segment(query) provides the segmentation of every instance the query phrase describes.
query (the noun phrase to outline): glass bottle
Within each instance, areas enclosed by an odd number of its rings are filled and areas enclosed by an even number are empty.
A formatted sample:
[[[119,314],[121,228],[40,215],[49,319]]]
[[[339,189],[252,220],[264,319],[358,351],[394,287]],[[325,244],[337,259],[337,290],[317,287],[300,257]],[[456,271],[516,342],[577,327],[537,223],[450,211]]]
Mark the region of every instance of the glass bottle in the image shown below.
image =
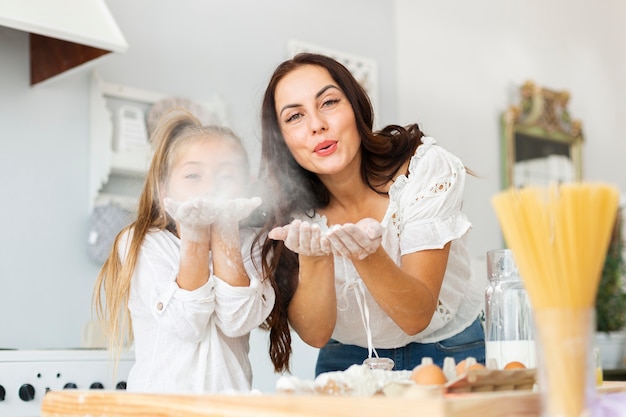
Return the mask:
[[[531,307],[528,296],[517,269],[512,251],[508,249],[496,249],[487,252],[487,270],[489,283],[485,292],[485,331],[486,361],[495,360],[497,368],[502,369],[508,362],[519,361],[529,368],[536,367],[534,335],[534,326]]]

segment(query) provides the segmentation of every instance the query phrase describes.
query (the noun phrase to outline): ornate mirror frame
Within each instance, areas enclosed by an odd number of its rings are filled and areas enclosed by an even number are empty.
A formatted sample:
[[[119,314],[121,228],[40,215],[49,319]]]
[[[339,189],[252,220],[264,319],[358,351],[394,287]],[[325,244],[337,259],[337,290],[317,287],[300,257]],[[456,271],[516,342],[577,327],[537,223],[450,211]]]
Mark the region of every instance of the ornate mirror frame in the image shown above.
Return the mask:
[[[582,177],[582,145],[583,141],[582,124],[580,120],[572,120],[567,107],[570,96],[569,91],[557,91],[537,86],[533,81],[527,81],[519,88],[520,104],[510,106],[501,118],[502,188],[521,187],[532,185],[546,185],[552,182],[561,182],[580,181]]]

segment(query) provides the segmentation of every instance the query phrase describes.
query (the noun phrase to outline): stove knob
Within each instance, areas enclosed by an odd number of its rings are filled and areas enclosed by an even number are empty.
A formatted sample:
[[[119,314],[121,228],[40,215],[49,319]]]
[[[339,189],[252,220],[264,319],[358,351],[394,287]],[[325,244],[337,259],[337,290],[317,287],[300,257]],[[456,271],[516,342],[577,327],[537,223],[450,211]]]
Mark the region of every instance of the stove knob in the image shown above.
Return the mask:
[[[77,389],[77,385],[75,383],[69,382],[70,383],[66,383],[63,387],[63,389]]]
[[[90,385],[90,389],[104,389],[104,387],[102,383],[98,382],[95,382]]]
[[[33,386],[29,384],[23,384],[19,389],[19,396],[22,400],[26,402],[34,400],[35,396],[35,390]]]
[[[116,390],[126,390],[127,386],[127,383],[125,381],[121,381],[116,384]]]
[[[0,387],[0,401],[4,401],[5,399],[6,392],[4,387],[1,384]]]

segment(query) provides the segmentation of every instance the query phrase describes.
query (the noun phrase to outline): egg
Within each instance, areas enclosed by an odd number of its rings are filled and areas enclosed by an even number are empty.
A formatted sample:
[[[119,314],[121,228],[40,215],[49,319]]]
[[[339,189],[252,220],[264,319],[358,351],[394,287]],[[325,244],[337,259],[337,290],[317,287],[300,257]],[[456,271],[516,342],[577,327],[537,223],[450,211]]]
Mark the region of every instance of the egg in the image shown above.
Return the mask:
[[[466,371],[471,370],[482,370],[486,369],[486,366],[482,364],[478,363],[476,363],[472,365],[466,367]]]
[[[526,367],[524,364],[518,361],[511,361],[505,365],[503,369],[507,370],[512,369],[525,369]]]
[[[469,358],[461,361],[456,365],[455,369],[456,371],[456,375],[459,376],[470,370],[477,369],[486,369],[485,365],[476,362],[474,358]]]
[[[467,365],[468,362],[467,359],[464,359],[457,363],[455,367],[455,371],[457,376],[461,375],[465,372]]]
[[[416,384],[421,385],[441,385],[446,383],[446,378],[442,369],[438,365],[434,364],[422,364],[417,366],[413,369],[411,374],[411,378]]]

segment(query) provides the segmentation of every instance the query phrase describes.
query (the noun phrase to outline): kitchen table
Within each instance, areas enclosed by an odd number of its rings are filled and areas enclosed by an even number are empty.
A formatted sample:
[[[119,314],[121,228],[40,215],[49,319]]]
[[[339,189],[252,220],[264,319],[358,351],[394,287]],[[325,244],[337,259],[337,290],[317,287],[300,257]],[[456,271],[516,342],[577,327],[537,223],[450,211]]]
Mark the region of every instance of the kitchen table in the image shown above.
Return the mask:
[[[492,417],[518,416],[535,417],[540,416],[540,401],[538,392],[528,391],[511,391],[450,394],[443,397],[419,399],[413,398],[374,396],[370,397],[344,397],[313,395],[291,395],[283,394],[261,395],[176,395],[142,394],[115,391],[87,390],[48,391],[42,403],[42,417],[84,417],[91,416],[114,417],[278,417],[286,416],[305,417],[381,417],[394,416],[467,417],[471,416]],[[597,390],[602,393],[626,391],[626,382],[608,381]]]

